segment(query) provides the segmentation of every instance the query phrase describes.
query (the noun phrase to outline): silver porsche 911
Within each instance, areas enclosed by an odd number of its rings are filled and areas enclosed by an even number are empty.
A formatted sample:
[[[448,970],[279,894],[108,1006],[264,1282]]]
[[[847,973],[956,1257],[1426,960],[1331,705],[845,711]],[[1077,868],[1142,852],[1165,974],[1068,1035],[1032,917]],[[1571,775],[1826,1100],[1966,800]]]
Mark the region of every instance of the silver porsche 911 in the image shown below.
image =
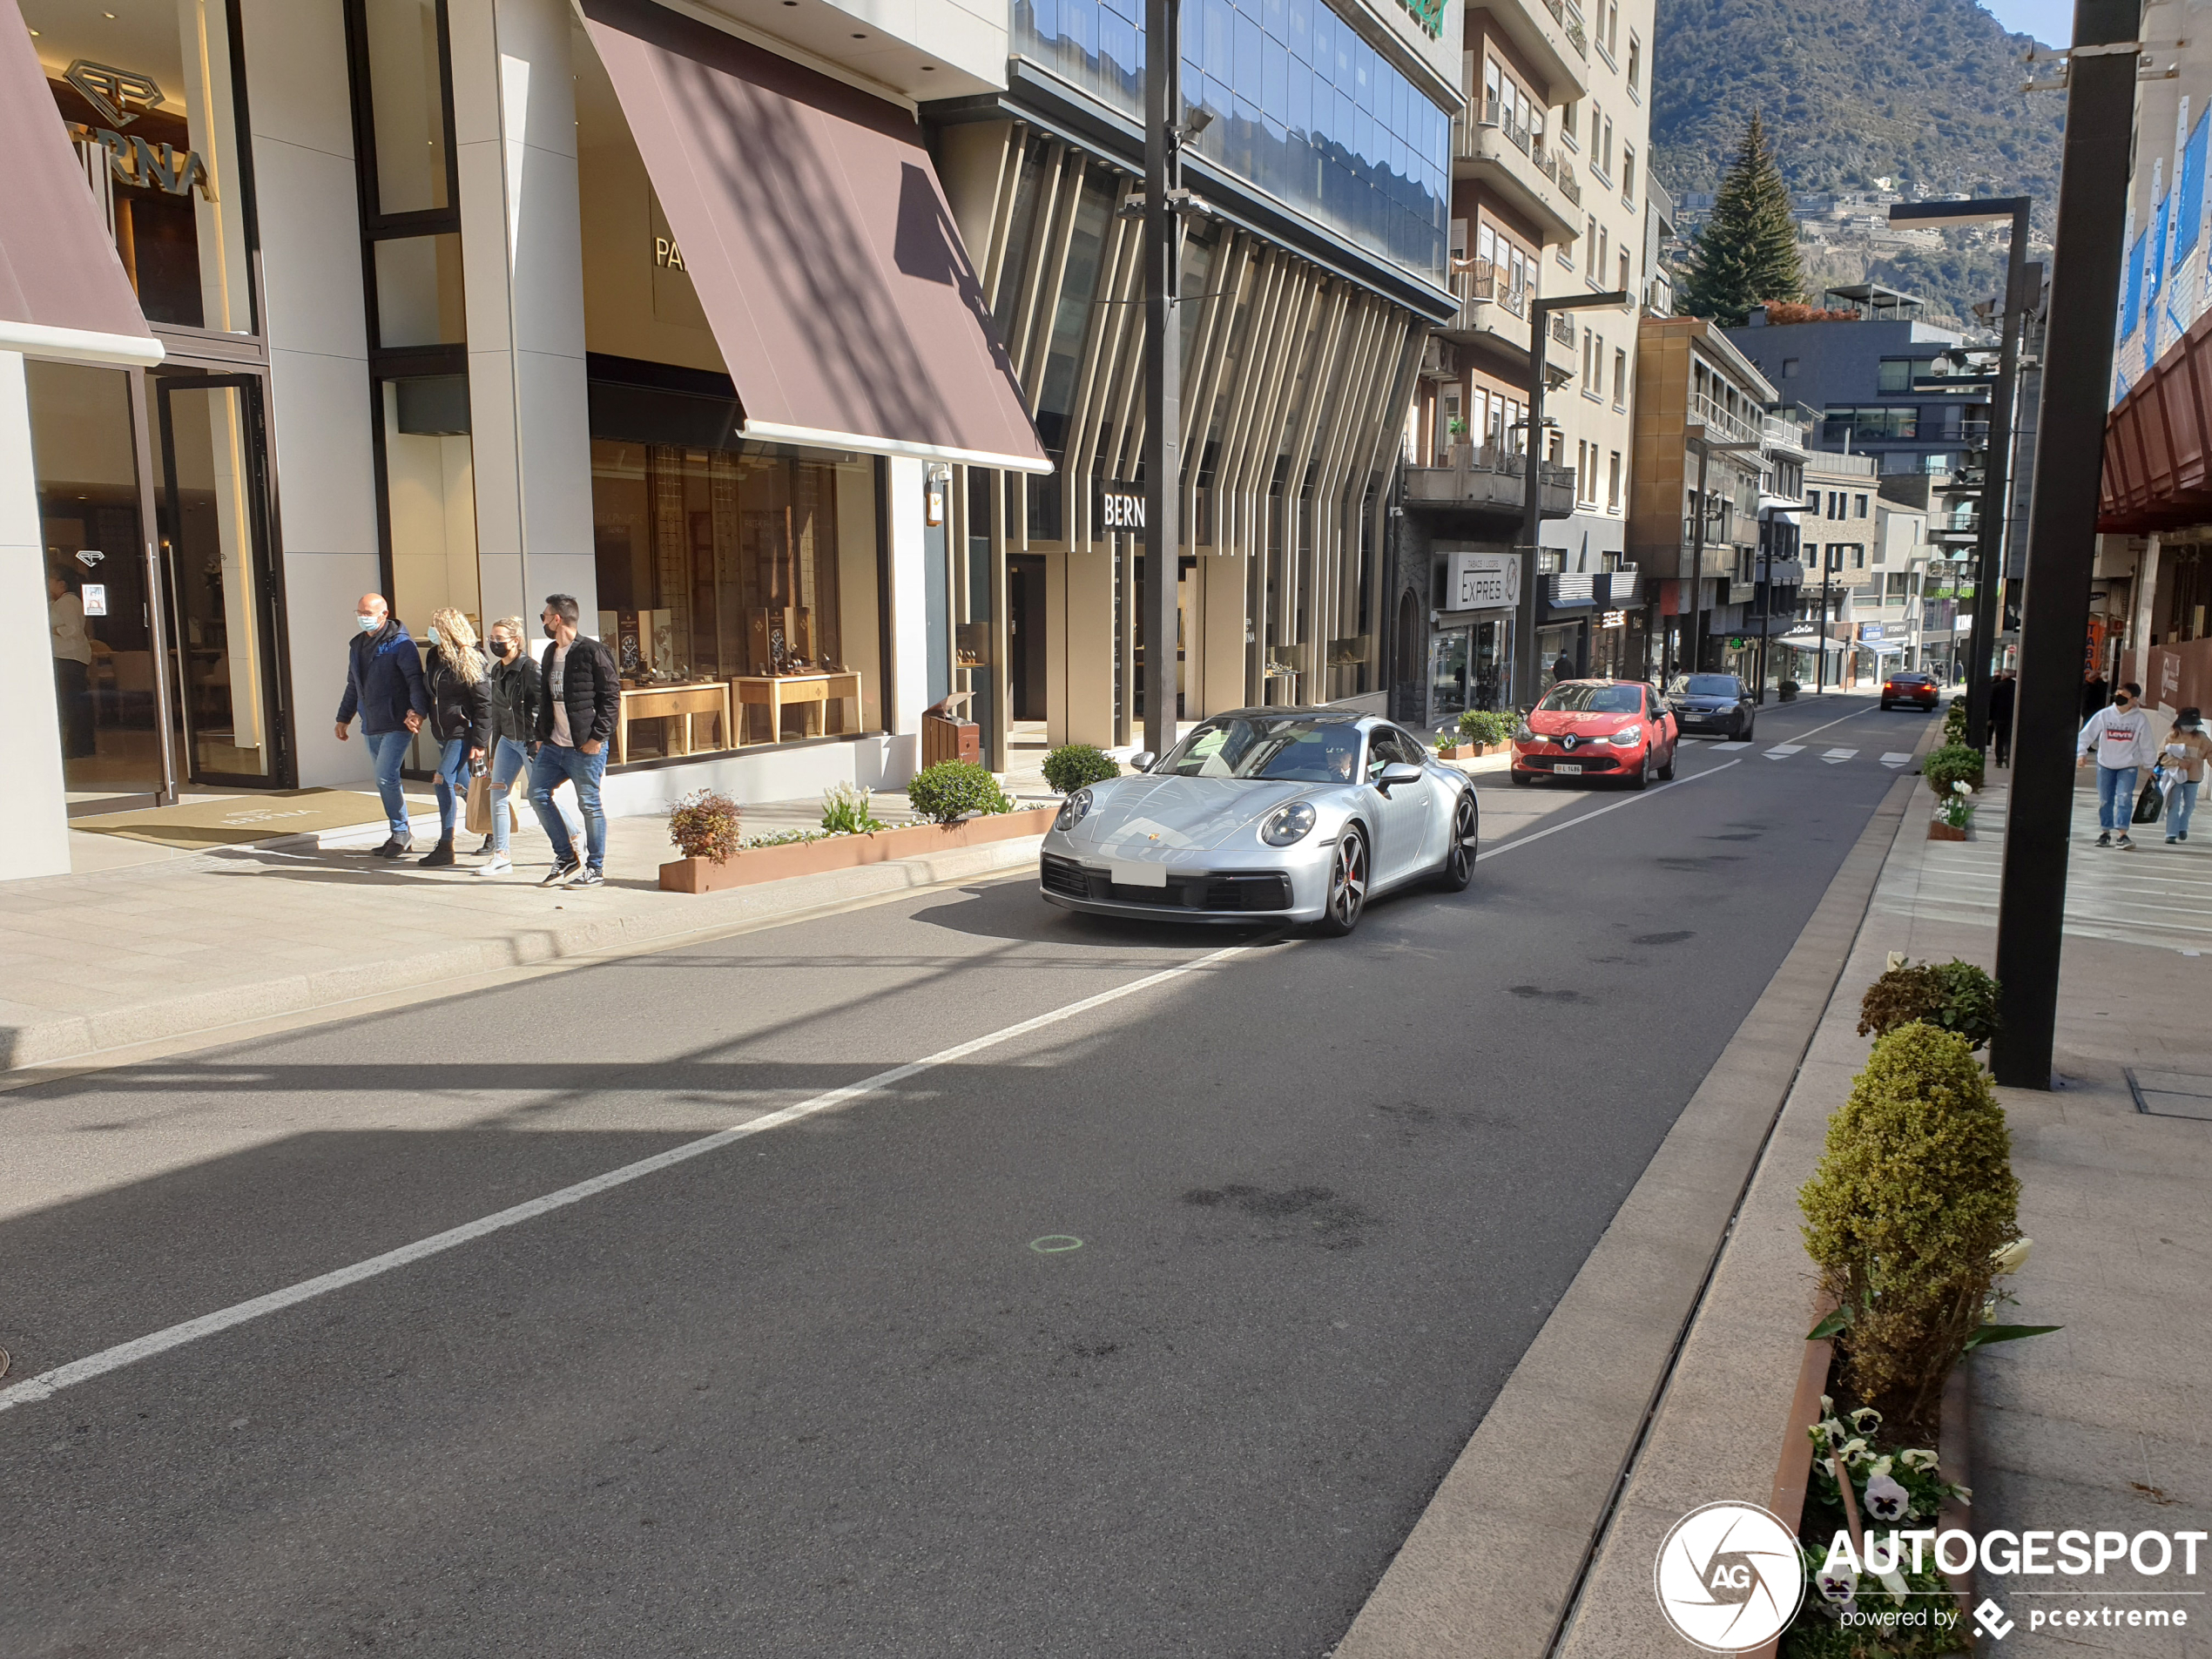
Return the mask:
[[[1246,709],[1204,719],[1161,759],[1140,752],[1130,774],[1086,786],[1071,794],[1042,844],[1041,894],[1049,903],[1098,914],[1205,922],[1311,921],[1327,934],[1349,934],[1372,896],[1413,881],[1433,880],[1454,892],[1468,886],[1475,858],[1479,814],[1467,778],[1435,760],[1422,743],[1388,721],[1339,709]]]

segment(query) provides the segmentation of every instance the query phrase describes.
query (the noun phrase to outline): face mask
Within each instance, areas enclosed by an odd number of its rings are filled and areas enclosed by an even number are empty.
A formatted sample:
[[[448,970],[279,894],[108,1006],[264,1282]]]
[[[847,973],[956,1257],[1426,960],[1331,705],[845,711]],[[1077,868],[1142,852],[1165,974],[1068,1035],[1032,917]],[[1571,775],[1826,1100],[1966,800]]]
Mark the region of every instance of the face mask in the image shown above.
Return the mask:
[[[371,615],[357,615],[357,626],[360,631],[366,634],[376,631],[381,626],[381,617]]]
[[[428,630],[428,642],[434,649],[442,644],[441,635],[436,629],[433,628]]]
[[[488,648],[494,658],[503,660],[509,655],[513,649],[512,644],[506,641],[496,640],[490,642]]]
[[[550,624],[546,624],[543,628],[544,636],[550,639],[557,639],[558,636],[556,627]]]

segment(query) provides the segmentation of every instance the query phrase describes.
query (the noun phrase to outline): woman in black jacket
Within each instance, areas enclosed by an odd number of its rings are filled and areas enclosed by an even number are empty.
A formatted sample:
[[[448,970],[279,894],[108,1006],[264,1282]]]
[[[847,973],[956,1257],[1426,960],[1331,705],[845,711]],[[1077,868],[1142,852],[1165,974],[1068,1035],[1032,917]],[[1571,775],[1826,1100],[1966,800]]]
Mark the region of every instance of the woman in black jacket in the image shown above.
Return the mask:
[[[485,658],[467,617],[449,606],[433,612],[425,678],[432,707],[429,727],[441,748],[435,791],[442,823],[439,845],[418,862],[428,867],[451,866],[455,861],[454,842],[458,816],[466,799],[473,770],[482,760],[491,743],[490,685]]]
[[[523,621],[512,616],[491,624],[486,645],[493,662],[489,674],[493,742],[491,766],[492,830],[478,851],[490,855],[476,873],[493,878],[512,871],[508,846],[512,813],[507,798],[514,782],[536,752],[536,725],[543,688],[541,669],[524,647]]]

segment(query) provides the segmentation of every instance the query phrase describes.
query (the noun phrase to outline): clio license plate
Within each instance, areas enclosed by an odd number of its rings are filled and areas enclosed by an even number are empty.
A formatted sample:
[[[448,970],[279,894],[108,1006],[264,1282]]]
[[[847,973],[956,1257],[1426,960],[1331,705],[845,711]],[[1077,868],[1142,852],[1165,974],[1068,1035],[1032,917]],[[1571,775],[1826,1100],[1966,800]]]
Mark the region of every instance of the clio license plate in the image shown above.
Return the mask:
[[[1554,765],[1553,770],[1555,774],[1567,775],[1581,775],[1585,768],[1579,763],[1561,763]]]

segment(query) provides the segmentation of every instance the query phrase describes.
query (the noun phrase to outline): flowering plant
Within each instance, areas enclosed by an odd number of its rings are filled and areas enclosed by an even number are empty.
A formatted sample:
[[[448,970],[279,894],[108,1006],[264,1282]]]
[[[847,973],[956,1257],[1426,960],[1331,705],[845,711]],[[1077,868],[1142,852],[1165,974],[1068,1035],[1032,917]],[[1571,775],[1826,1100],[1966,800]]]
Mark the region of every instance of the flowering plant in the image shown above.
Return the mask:
[[[1975,806],[1972,798],[1975,792],[1973,786],[1962,779],[1954,781],[1948,794],[1941,798],[1937,811],[1938,818],[1951,827],[1963,829],[1970,825]]]

